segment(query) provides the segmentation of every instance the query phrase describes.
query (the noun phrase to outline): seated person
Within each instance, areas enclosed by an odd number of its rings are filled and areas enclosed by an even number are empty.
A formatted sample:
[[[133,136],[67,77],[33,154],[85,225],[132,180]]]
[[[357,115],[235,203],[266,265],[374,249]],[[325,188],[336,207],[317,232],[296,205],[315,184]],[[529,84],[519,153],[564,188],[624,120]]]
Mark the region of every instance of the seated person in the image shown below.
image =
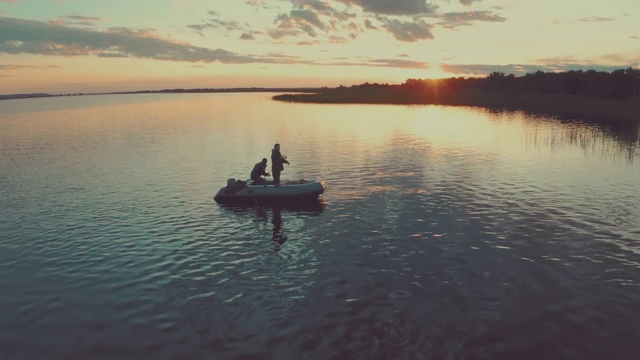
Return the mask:
[[[262,161],[256,164],[251,172],[250,178],[254,181],[252,182],[257,185],[266,184],[266,180],[261,176],[270,176],[270,174],[265,172],[266,170],[267,163],[267,159],[263,157]]]

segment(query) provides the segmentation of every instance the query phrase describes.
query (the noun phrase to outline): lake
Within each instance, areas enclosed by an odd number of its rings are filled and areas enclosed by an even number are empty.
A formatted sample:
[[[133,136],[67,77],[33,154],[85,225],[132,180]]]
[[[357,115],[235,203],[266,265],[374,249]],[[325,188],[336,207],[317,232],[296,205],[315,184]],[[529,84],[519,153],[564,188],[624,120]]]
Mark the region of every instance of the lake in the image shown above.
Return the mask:
[[[365,359],[636,359],[640,351],[640,149],[638,124],[597,125],[550,117],[466,107],[298,104],[273,101],[268,93],[236,94],[150,94],[83,96],[0,101],[0,357],[8,359],[38,358]],[[254,164],[267,157],[277,141],[290,161],[281,179],[323,179],[329,187],[317,203],[301,206],[230,207],[216,204],[211,198],[230,178],[247,179]]]

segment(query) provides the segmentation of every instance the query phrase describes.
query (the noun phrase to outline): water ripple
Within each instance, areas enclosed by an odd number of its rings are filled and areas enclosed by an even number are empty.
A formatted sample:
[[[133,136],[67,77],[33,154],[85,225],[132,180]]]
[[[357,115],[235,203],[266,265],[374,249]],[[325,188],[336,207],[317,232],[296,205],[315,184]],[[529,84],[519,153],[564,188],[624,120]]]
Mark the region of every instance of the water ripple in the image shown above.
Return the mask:
[[[640,317],[636,309],[640,291],[640,216],[637,162],[624,155],[638,147],[610,131],[515,113],[485,113],[477,109],[432,107],[302,106],[269,102],[255,94],[142,97],[29,113],[11,113],[0,117],[0,166],[0,222],[0,322],[6,330],[0,337],[0,343],[7,358],[91,358],[95,357],[232,358],[625,358],[640,351],[634,338]],[[322,178],[330,184],[321,201],[311,206],[221,206],[211,198],[228,177],[241,178],[273,145],[274,139],[283,143],[293,164],[284,171],[285,178]],[[283,120],[276,123],[263,121],[272,117]]]

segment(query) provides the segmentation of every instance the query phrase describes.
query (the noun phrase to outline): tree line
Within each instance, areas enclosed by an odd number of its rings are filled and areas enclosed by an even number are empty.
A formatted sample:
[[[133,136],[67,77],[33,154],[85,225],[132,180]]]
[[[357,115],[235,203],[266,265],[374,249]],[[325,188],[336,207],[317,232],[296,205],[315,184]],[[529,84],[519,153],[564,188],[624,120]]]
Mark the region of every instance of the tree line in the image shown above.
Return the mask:
[[[534,94],[583,96],[606,99],[616,99],[621,100],[640,97],[640,69],[626,68],[610,72],[591,70],[574,70],[563,72],[547,72],[539,71],[521,76],[516,76],[512,74],[506,75],[502,72],[494,72],[483,78],[451,78],[438,80],[422,79],[408,79],[400,88],[409,91],[428,91],[436,87],[454,91],[476,90],[496,92],[508,94]],[[367,84],[357,86],[387,86],[389,85]]]

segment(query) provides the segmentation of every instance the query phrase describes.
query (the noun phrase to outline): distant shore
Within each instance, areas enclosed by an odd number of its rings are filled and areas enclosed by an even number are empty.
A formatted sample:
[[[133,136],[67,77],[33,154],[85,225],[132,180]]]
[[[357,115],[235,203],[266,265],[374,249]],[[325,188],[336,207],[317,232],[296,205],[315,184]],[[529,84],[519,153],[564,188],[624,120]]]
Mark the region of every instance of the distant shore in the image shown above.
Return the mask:
[[[596,98],[583,95],[516,94],[510,94],[499,92],[475,90],[421,92],[382,86],[378,87],[365,87],[360,87],[325,89],[312,94],[285,94],[273,96],[274,100],[290,102],[336,104],[380,104],[425,105],[467,106],[509,110],[520,110],[533,113],[580,119],[588,121],[612,121],[640,122],[640,98],[636,97],[628,99],[608,99]]]
[[[101,95],[128,94],[164,94],[187,93],[228,93],[261,92],[280,93],[284,92],[307,93],[313,93],[324,90],[320,88],[274,88],[252,87],[248,87],[246,88],[212,88],[174,89],[152,90],[128,91],[97,93],[85,93],[63,94],[34,93],[22,94],[12,94],[0,95],[0,100],[8,100],[33,98],[56,97],[78,96]]]
[[[273,100],[300,103],[341,104],[380,104],[465,106],[478,107],[500,110],[520,110],[532,113],[594,121],[609,121],[640,122],[640,98],[636,97],[628,99],[606,99],[590,97],[583,95],[512,94],[488,91],[466,90],[455,92],[447,91],[428,94],[421,92],[401,90],[385,87],[341,87],[339,88],[244,88],[222,89],[181,89],[151,90],[94,94],[71,94],[55,95],[42,93],[26,94],[0,95],[0,100],[52,97],[117,94],[160,94],[183,93],[223,93],[256,92],[287,93],[273,96]]]
[[[33,98],[52,97],[57,95],[55,95],[45,93],[30,93],[28,94],[14,94],[0,95],[0,100],[9,100],[18,99]]]

